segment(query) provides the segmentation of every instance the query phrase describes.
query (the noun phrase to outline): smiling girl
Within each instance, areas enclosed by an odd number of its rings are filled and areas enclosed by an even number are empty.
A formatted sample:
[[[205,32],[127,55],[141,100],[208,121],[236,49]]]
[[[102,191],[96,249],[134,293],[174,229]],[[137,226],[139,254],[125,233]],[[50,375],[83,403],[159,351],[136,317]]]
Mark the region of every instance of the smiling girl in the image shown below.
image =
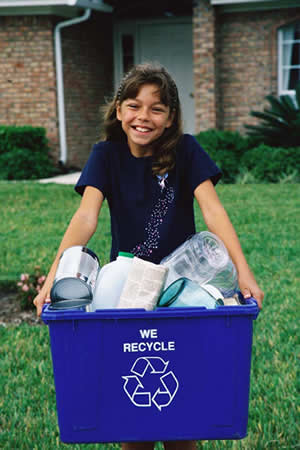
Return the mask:
[[[240,289],[245,297],[253,296],[261,307],[263,295],[245,259],[238,238],[226,212],[221,203],[214,188],[221,176],[220,170],[192,136],[182,133],[181,110],[177,88],[169,73],[161,65],[143,64],[134,67],[124,78],[105,115],[105,140],[95,145],[75,189],[82,197],[81,204],[72,219],[61,243],[56,257],[41,291],[34,301],[37,308],[37,314],[41,314],[43,304],[49,300],[51,288],[60,256],[64,249],[74,245],[86,245],[96,230],[103,201],[106,197],[110,209],[112,242],[110,260],[115,260],[119,251],[131,252],[138,257],[155,263],[159,262],[192,235],[196,232],[194,217],[194,198],[197,201],[209,230],[221,238],[237,268]],[[194,441],[165,442],[165,449],[195,450],[197,445]],[[122,445],[123,450],[144,449],[154,449],[154,443],[126,443]]]
[[[168,106],[164,105],[161,101],[159,88],[154,84],[148,84],[143,86],[137,94],[136,99],[127,99],[122,103],[117,105],[117,119],[121,122],[122,128],[127,137],[127,141],[132,155],[136,157],[152,156],[153,152],[151,143],[158,139],[172,124],[173,114]]]

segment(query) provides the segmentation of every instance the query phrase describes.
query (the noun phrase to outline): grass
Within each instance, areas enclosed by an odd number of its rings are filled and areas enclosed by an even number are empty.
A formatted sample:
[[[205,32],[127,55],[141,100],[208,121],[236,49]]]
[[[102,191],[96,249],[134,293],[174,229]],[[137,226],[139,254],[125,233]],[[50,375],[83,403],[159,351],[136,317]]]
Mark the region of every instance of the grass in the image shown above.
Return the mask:
[[[246,256],[260,284],[266,293],[264,308],[254,325],[254,333],[248,437],[240,441],[207,441],[198,443],[199,449],[288,449],[299,448],[299,408],[297,411],[297,376],[296,353],[299,342],[296,323],[296,305],[299,300],[299,285],[300,223],[299,210],[300,186],[296,184],[252,185],[222,185],[218,187],[218,192],[238,232]],[[0,449],[99,449],[103,450],[118,449],[119,444],[75,445],[70,446],[60,443],[57,424],[54,387],[47,326],[31,327],[25,324],[20,326],[0,327],[1,350],[0,369],[0,411]],[[19,182],[15,183],[0,183],[0,198],[2,209],[1,232],[1,280],[17,279],[21,272],[29,271],[37,262],[46,271],[50,264],[67,223],[81,200],[69,186],[46,185]],[[108,261],[109,249],[109,217],[106,205],[100,220],[99,229],[89,245],[100,257],[102,264]],[[198,231],[205,228],[198,211],[196,217]]]
[[[0,263],[0,281],[15,280],[24,272],[32,272],[36,264],[40,265],[43,271],[47,272],[56,253],[57,249],[67,225],[80,202],[80,197],[71,186],[51,184],[47,185],[31,182],[14,182],[8,183],[0,182],[1,221],[0,226],[0,240],[2,255]],[[108,262],[110,245],[109,213],[107,208],[103,208],[99,228],[106,228],[91,240],[90,246],[98,255],[102,264]]]

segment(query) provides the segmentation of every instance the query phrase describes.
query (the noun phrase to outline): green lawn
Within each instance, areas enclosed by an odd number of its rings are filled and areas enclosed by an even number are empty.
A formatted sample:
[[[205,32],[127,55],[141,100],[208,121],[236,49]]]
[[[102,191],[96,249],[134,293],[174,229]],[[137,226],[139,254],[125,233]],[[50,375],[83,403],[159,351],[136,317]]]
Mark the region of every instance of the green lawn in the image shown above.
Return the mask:
[[[248,437],[240,441],[210,441],[199,443],[199,448],[210,449],[286,449],[299,448],[299,418],[297,414],[296,351],[299,342],[296,325],[296,304],[299,300],[299,284],[300,224],[299,209],[300,185],[278,185],[219,185],[218,192],[236,228],[248,260],[266,294],[263,310],[254,324],[254,335]],[[76,445],[68,446],[59,442],[51,362],[47,327],[18,326],[0,327],[1,350],[0,371],[0,449],[13,449],[108,449],[119,448],[118,444],[104,445]],[[0,268],[1,280],[16,280],[21,273],[31,271],[35,264],[40,264],[44,271],[49,267],[65,228],[80,200],[71,187],[20,182],[16,183],[0,183],[1,219],[0,227],[1,251]],[[108,261],[110,244],[109,239],[109,221],[107,207],[104,207],[98,230],[89,245],[99,256],[102,264]],[[198,232],[205,227],[197,211],[197,226]]]

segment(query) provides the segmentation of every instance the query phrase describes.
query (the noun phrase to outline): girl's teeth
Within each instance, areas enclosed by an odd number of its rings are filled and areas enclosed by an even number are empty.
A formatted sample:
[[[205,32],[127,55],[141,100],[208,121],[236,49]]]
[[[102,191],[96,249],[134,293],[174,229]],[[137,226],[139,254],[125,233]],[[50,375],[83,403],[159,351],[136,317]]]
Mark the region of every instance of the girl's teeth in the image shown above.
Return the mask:
[[[145,132],[149,131],[147,128],[137,127],[136,126],[136,130],[141,132]]]

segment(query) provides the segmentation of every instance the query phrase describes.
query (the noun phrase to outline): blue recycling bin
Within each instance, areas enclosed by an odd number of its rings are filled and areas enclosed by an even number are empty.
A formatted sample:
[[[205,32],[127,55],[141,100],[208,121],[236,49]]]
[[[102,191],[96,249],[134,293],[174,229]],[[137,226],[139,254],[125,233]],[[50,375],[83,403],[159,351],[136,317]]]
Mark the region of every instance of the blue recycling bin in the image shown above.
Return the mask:
[[[223,306],[216,309],[194,308],[162,308],[149,312],[142,310],[100,310],[92,313],[78,310],[60,311],[50,310],[48,306],[44,307],[42,318],[49,328],[59,427],[61,440],[66,443],[113,442],[181,440],[241,439],[247,435],[253,321],[258,315],[257,303],[252,299],[242,306]]]

